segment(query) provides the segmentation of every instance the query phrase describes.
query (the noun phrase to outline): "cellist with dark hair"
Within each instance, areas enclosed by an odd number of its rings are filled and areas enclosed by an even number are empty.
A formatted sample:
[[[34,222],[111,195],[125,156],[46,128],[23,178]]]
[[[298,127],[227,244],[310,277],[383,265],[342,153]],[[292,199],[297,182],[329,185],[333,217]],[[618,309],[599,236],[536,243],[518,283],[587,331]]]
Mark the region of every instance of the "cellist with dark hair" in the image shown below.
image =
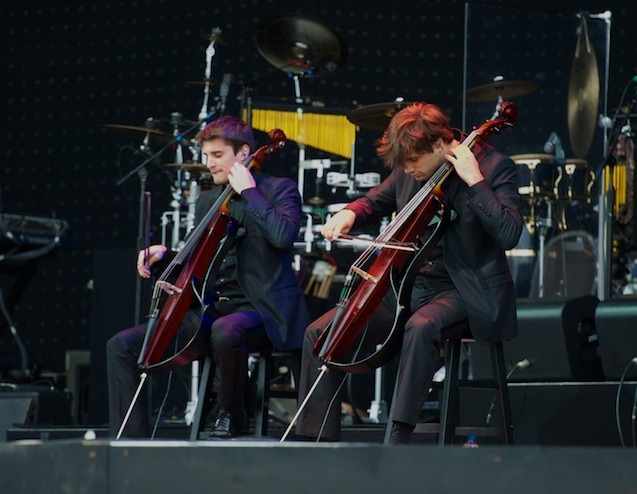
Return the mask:
[[[268,348],[291,350],[300,348],[303,329],[309,321],[305,300],[292,266],[292,248],[302,222],[301,199],[295,182],[287,178],[252,173],[245,164],[254,147],[254,136],[251,128],[240,119],[232,116],[224,116],[206,125],[196,136],[215,186],[197,201],[195,224],[200,223],[224,191],[230,192],[227,208],[236,234],[224,244],[224,255],[213,283],[206,284],[204,299],[210,303],[188,310],[181,321],[180,333],[188,335],[202,329],[209,333],[209,344],[216,366],[217,397],[219,408],[210,439],[227,439],[246,433],[248,425],[244,401],[245,386],[248,373],[248,353]],[[142,325],[118,332],[107,342],[107,357],[111,434],[115,435],[122,424],[135,392],[139,378],[138,361],[147,328]],[[163,245],[153,245],[139,252],[137,263],[138,274],[145,279],[162,272],[175,253]],[[148,404],[143,393],[127,421],[122,433],[124,437],[149,437]],[[162,287],[170,296],[183,290],[167,282]]]
[[[402,343],[390,444],[408,443],[425,401],[439,361],[439,344],[467,319],[476,342],[487,344],[512,338],[517,332],[516,309],[516,293],[504,250],[516,247],[523,228],[523,220],[519,206],[516,166],[511,159],[487,145],[470,148],[452,127],[440,109],[432,104],[413,103],[395,114],[377,145],[377,155],[392,172],[383,182],[330,218],[320,231],[327,240],[336,240],[354,228],[379,223],[381,218],[401,212],[438,170],[450,164],[453,169],[441,185],[450,219],[440,240],[431,247],[426,258],[418,265],[411,290]],[[303,346],[299,401],[302,406],[296,425],[297,439],[340,440],[341,402],[338,392],[344,380],[344,372],[337,367],[329,368],[322,379],[318,379],[325,366],[316,347],[335,317],[336,308],[310,324],[306,331]],[[374,311],[364,328],[368,334],[383,333],[392,325],[394,299],[388,294]],[[421,224],[424,239],[426,232],[435,228],[433,216],[428,224]]]

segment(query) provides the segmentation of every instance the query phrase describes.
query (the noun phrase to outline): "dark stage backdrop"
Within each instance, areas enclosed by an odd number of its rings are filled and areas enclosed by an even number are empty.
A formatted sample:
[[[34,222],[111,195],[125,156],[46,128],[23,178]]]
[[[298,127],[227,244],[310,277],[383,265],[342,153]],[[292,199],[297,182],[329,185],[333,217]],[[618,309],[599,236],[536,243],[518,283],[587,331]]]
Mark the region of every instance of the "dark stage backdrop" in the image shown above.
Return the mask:
[[[108,320],[93,321],[94,313],[107,318],[108,311],[93,309],[102,302],[94,283],[117,288],[122,271],[134,268],[134,254],[127,265],[95,270],[95,252],[103,263],[122,261],[121,251],[135,251],[138,240],[138,205],[142,180],[136,173],[121,184],[117,182],[145,160],[139,153],[142,136],[114,130],[106,125],[143,126],[148,118],[156,119],[162,132],[171,133],[171,115],[178,111],[186,121],[198,120],[203,101],[203,80],[208,42],[202,35],[221,28],[224,44],[216,43],[211,77],[219,84],[224,74],[232,74],[226,113],[239,113],[244,88],[250,88],[254,106],[280,105],[295,109],[294,80],[262,58],[255,45],[255,29],[269,17],[286,13],[311,15],[340,34],[347,47],[347,60],[333,72],[319,78],[301,77],[299,89],[307,107],[320,105],[343,115],[358,107],[397,99],[432,101],[447,110],[458,128],[463,120],[465,2],[455,0],[319,1],[252,0],[238,1],[114,0],[82,3],[28,1],[8,4],[2,10],[4,140],[0,176],[0,212],[62,218],[71,225],[60,250],[41,260],[12,312],[13,321],[28,353],[28,366],[45,379],[64,372],[66,351],[91,348],[92,330],[100,342],[121,327],[109,328]],[[608,100],[611,107],[619,101],[623,88],[635,73],[637,47],[634,42],[635,7],[624,1],[511,1],[472,2],[471,12],[481,17],[485,32],[471,34],[470,67],[492,67],[469,74],[470,86],[489,83],[498,74],[510,79],[538,79],[541,88],[525,106],[523,97],[519,128],[506,131],[516,138],[501,141],[507,153],[541,153],[545,136],[566,123],[567,85],[550,83],[557,77],[564,81],[570,67],[555,67],[555,55],[567,60],[576,38],[573,28],[577,11],[613,11]],[[152,197],[152,241],[161,239],[161,214],[170,210],[174,170],[161,166],[176,161],[174,149],[168,147],[148,166],[145,187]],[[362,129],[356,135],[356,172],[384,172],[372,151],[378,132]],[[0,369],[3,378],[21,365],[19,347],[2,320],[0,324]],[[292,144],[265,164],[266,171],[296,178],[299,148]],[[135,302],[129,295],[112,306],[112,314],[125,314]],[[469,129],[492,115],[491,103],[465,124]],[[507,57],[508,49],[527,45],[532,57]],[[14,288],[14,275],[2,274],[0,280],[5,295]],[[326,157],[325,151],[306,149],[307,158]],[[151,151],[160,152],[163,142],[150,140]],[[220,92],[218,84],[211,87],[211,105]],[[492,33],[484,19],[492,16],[496,28]],[[515,22],[508,31],[506,20],[513,11]],[[342,203],[341,190],[329,202]],[[91,372],[103,375],[104,369],[94,367]],[[265,134],[259,133],[259,144],[265,143]]]

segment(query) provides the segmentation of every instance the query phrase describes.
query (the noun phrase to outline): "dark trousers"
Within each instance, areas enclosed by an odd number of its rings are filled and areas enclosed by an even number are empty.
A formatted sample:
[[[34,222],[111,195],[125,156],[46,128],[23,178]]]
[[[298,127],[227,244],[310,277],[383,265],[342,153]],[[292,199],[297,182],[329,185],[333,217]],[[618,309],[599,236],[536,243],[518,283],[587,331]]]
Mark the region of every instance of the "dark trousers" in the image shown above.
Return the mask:
[[[213,310],[206,311],[205,322],[210,324],[210,335],[211,349],[216,364],[215,381],[218,385],[217,399],[221,408],[234,414],[244,414],[244,395],[248,372],[248,353],[266,348],[270,345],[259,313],[253,310],[242,311],[226,314]],[[111,435],[115,436],[120,428],[140,382],[140,372],[137,367],[137,363],[146,331],[145,324],[121,331],[108,340],[106,349],[109,399],[109,418]],[[122,436],[132,438],[149,437],[149,406],[146,393],[142,391],[130,415]],[[200,314],[189,311],[184,318],[181,329],[189,335],[201,325]]]
[[[406,322],[398,372],[396,401],[393,420],[415,426],[425,401],[439,361],[441,340],[453,336],[451,327],[467,318],[466,306],[455,288],[424,297],[416,290],[411,299],[416,302],[416,307]],[[334,441],[340,439],[341,407],[341,397],[335,395],[345,376],[344,371],[331,367],[322,377],[297,420],[296,435]],[[313,355],[313,347],[319,335],[330,323],[334,315],[333,309],[309,325],[306,331],[303,344],[299,390],[299,405],[303,402],[320,373],[323,362]],[[379,335],[386,334],[392,323],[391,297],[386,297],[384,302],[369,320],[368,332]],[[378,337],[370,340],[377,342],[383,340]]]

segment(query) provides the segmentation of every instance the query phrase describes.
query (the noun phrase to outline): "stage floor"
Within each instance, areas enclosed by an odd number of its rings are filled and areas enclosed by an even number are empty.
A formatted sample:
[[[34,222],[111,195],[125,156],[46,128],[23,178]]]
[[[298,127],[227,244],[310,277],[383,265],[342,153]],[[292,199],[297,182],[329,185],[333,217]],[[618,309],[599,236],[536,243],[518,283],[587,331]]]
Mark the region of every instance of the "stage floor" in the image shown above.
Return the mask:
[[[394,447],[365,443],[317,443],[262,441],[126,441],[80,440],[36,441],[28,440],[0,444],[0,492],[13,494],[50,493],[88,494],[143,493],[165,494],[202,492],[271,494],[288,493],[363,492],[367,494],[392,492],[481,493],[509,493],[524,494],[577,492],[582,493],[637,493],[637,449],[512,446],[508,448],[485,446],[475,449],[421,445]]]

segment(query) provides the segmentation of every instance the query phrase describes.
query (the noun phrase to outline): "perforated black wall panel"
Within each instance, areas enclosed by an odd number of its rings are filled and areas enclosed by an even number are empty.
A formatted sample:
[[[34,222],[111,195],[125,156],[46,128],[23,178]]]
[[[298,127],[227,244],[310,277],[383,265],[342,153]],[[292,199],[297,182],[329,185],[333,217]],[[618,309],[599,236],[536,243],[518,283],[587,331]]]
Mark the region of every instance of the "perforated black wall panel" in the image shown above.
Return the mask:
[[[219,81],[224,73],[233,73],[226,112],[238,113],[242,86],[252,84],[254,103],[294,105],[294,86],[287,74],[271,66],[255,49],[255,28],[270,16],[286,13],[311,15],[341,34],[347,45],[347,61],[331,74],[320,78],[300,78],[301,93],[307,103],[316,102],[347,112],[358,106],[390,101],[398,97],[435,102],[448,110],[457,127],[462,121],[463,64],[465,3],[457,0],[389,0],[382,2],[293,1],[185,2],[173,0],[115,0],[97,3],[64,4],[47,2],[10,3],[2,8],[4,149],[0,169],[0,211],[64,218],[71,224],[63,248],[41,262],[13,312],[14,323],[28,352],[29,364],[38,370],[63,371],[65,350],[90,348],[94,250],[136,248],[140,175],[134,174],[120,186],[117,182],[141,163],[139,136],[109,130],[105,125],[143,126],[148,117],[159,120],[159,127],[169,132],[171,113],[180,112],[186,120],[196,120],[202,108],[203,86],[189,82],[203,79],[208,41],[199,34],[221,28],[225,44],[217,44],[212,66],[212,78]],[[537,15],[572,19],[579,10],[602,11],[598,2],[507,1],[473,2],[471,9],[482,6],[520,10],[514,32],[494,20],[496,29],[472,37],[472,53],[490,67],[489,73],[474,72],[470,84],[486,83],[502,68],[511,79],[535,77],[530,65],[548,66],[544,80],[568,74],[569,67],[551,68],[554,56],[569,54],[574,32],[556,32],[549,21],[541,37],[526,39],[524,26],[534,33],[544,28]],[[613,14],[608,100],[615,105],[626,82],[635,74],[636,46],[634,42],[635,7],[629,2],[614,0],[604,4]],[[160,240],[160,215],[170,209],[172,176],[162,165],[176,161],[173,149],[165,149],[147,169],[146,189],[152,194],[152,240]],[[531,136],[523,152],[537,151],[555,119],[564,118],[562,108],[542,107],[542,93],[535,94],[533,104],[520,101],[526,116],[515,139],[525,142],[525,133]],[[378,132],[362,129],[356,136],[356,170],[384,173],[372,151]],[[2,372],[20,366],[17,346],[3,321],[0,325],[0,363]],[[268,164],[268,171],[296,178],[298,151],[292,142],[287,150]],[[550,47],[530,59],[506,57],[512,43],[527,43],[531,51],[540,41]],[[558,85],[548,96],[565,104],[567,87]],[[488,119],[494,106],[490,102],[475,114]],[[6,293],[13,280],[3,275],[0,280]],[[211,87],[211,102],[219,93],[219,85]],[[152,152],[159,152],[163,143],[151,142]],[[322,157],[322,152],[309,150],[308,157]]]

